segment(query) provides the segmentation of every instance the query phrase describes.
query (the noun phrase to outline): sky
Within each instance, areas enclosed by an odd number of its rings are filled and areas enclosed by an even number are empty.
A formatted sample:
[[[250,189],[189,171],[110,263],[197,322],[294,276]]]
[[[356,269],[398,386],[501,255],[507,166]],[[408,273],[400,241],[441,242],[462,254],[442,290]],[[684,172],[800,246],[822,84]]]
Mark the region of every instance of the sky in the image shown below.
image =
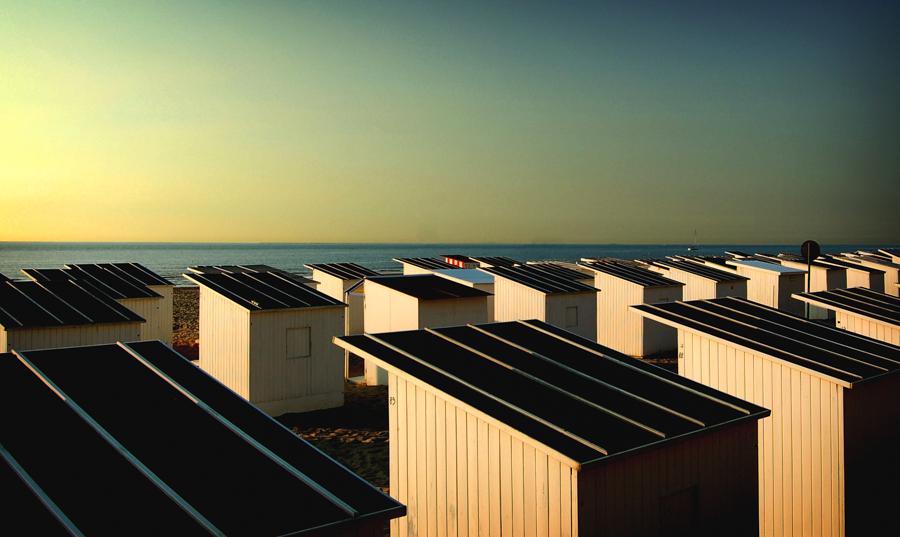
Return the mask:
[[[0,2],[0,241],[684,243],[704,243],[793,243],[812,238],[825,243],[900,243],[900,5],[896,2],[798,3],[732,2],[511,2],[190,1],[155,2]]]

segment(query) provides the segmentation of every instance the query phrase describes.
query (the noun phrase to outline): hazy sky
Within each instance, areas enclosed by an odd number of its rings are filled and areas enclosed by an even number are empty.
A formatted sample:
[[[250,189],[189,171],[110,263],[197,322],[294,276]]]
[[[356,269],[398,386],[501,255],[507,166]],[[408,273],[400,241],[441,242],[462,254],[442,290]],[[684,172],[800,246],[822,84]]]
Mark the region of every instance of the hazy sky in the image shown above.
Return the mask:
[[[900,242],[900,4],[893,2],[767,6],[759,2],[629,2],[602,4],[502,2],[186,1],[174,2],[2,2],[0,10],[0,240],[563,242],[691,242],[696,227],[700,242]]]

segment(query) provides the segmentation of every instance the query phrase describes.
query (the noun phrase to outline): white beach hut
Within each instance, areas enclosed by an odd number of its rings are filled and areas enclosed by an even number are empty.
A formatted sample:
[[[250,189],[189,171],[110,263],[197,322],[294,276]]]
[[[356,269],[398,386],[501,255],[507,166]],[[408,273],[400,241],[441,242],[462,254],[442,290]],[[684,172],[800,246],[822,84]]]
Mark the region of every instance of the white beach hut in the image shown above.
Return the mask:
[[[597,312],[597,340],[600,344],[631,356],[646,356],[675,350],[676,336],[672,329],[647,321],[630,309],[630,305],[673,301],[682,299],[683,283],[663,276],[656,272],[613,261],[583,262],[583,266],[595,272],[595,286],[599,291],[596,296]]]
[[[433,270],[458,269],[461,268],[439,259],[418,257],[419,258],[394,258],[395,261],[402,265],[402,275],[431,274]]]
[[[804,290],[811,291],[820,291],[847,288],[847,272],[844,267],[813,261],[809,267],[808,281],[805,282]],[[759,253],[758,258],[764,261],[776,263],[799,270],[807,270],[807,263],[798,256],[792,256],[785,254],[780,254],[776,256]],[[832,311],[814,306],[809,306],[809,319],[833,319],[835,315]]]
[[[84,284],[68,279],[56,281],[18,281],[7,279],[0,281],[0,351],[43,349],[139,340],[144,318],[103,294],[87,289]]]
[[[730,271],[676,259],[660,259],[647,262],[647,268],[663,275],[667,278],[683,283],[682,300],[688,300],[718,298],[729,296],[747,297],[747,278]]]
[[[490,322],[494,320],[494,277],[486,272],[474,269],[454,269],[446,270],[439,269],[432,271],[434,274],[463,285],[484,291],[491,294],[487,298],[487,321]]]
[[[755,302],[797,315],[804,315],[804,305],[792,297],[793,293],[805,291],[806,270],[792,268],[776,263],[771,263],[755,259],[728,260],[727,262],[739,274],[748,278],[747,289],[747,298]]]
[[[795,294],[795,298],[799,300],[834,313],[836,327],[892,344],[900,347],[900,298],[859,287],[855,288]]]
[[[407,516],[391,521],[391,537],[432,535],[461,536],[631,536],[721,535],[754,537],[758,535],[757,484],[757,423],[768,411],[536,320],[342,337],[335,343],[376,363],[389,372],[389,474],[391,495],[407,507]]]
[[[271,415],[335,407],[343,405],[343,378],[342,353],[330,343],[332,337],[344,334],[345,304],[279,273],[262,272],[201,273],[196,269],[183,276],[200,286],[200,367],[252,403]]]
[[[900,471],[896,450],[900,434],[900,348],[734,297],[714,300],[634,306],[643,316],[678,329],[678,371],[685,377],[770,409],[772,417],[759,421],[759,515],[761,536],[900,535],[900,520],[896,516],[896,477]]]
[[[491,293],[469,286],[461,284],[434,274],[371,277],[365,280],[365,310],[364,333],[380,333],[486,322],[488,313],[487,300]],[[366,360],[365,376],[367,385],[387,385],[387,374],[373,362]]]
[[[847,277],[847,288],[862,287],[878,292],[885,292],[885,276],[886,270],[870,267],[862,264],[850,262],[836,257],[828,256],[822,256],[817,260],[823,264],[845,268]]]
[[[597,290],[593,287],[561,275],[557,272],[526,264],[513,267],[493,267],[478,269],[487,272],[495,277],[494,315],[495,321],[510,321],[530,319],[536,319],[558,327],[590,340],[596,341],[597,319]]]
[[[884,292],[895,297],[899,296],[897,289],[900,282],[900,264],[892,262],[886,257],[855,254],[857,255],[846,254],[839,259],[849,262],[880,270],[884,272]]]

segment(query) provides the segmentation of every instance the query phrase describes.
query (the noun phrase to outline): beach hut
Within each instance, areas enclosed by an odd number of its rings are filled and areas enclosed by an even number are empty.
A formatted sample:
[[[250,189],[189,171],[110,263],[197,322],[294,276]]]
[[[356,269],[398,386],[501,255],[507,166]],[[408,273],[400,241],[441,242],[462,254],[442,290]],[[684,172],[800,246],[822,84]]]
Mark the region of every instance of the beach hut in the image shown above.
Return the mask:
[[[900,468],[895,450],[900,436],[900,348],[788,314],[750,301],[732,297],[714,300],[634,306],[643,316],[678,329],[678,371],[685,377],[770,409],[772,416],[759,422],[759,496],[760,536],[877,535],[900,535],[896,509],[896,477]]]
[[[474,269],[479,267],[481,264],[470,257],[458,254],[445,254],[441,256],[443,261],[458,268],[465,269]]]
[[[883,255],[886,256],[894,263],[900,264],[900,249],[896,248],[883,248],[878,250],[878,254],[879,253]]]
[[[769,411],[687,380],[675,374],[615,352],[546,323],[534,320],[338,338],[336,344],[378,363],[389,372],[389,471],[391,496],[408,506],[407,516],[391,521],[391,537],[431,535],[501,536],[506,535],[593,536],[757,535],[757,422]]]
[[[592,286],[594,282],[594,272],[583,268],[575,263],[555,262],[528,262],[527,266],[533,269],[539,269],[553,274],[559,277],[575,281]]]
[[[772,263],[749,258],[740,260],[734,259],[726,261],[738,274],[749,278],[747,285],[747,298],[755,302],[797,315],[804,315],[804,305],[792,297],[793,293],[801,292],[805,290],[806,271],[785,266],[778,263]]]
[[[132,311],[100,293],[86,289],[85,284],[68,279],[57,281],[17,281],[8,279],[0,283],[0,352],[6,352],[11,349],[26,350],[100,344],[118,341],[135,341],[139,339],[144,319]]]
[[[446,270],[438,269],[433,271],[434,274],[463,285],[484,291],[491,294],[487,298],[487,322],[494,321],[494,277],[486,272],[475,269],[452,269]]]
[[[200,287],[200,367],[240,395],[271,415],[335,407],[343,405],[343,383],[344,375],[340,351],[330,344],[331,337],[344,334],[345,304],[279,273],[263,272],[201,273],[194,271],[183,276]]]
[[[591,340],[596,341],[597,319],[596,288],[532,265],[520,265],[513,267],[493,267],[479,269],[493,275],[495,279],[494,318],[498,321],[511,321],[529,319],[537,319]]]
[[[173,284],[140,264],[134,263],[106,263],[104,264],[65,264],[67,273],[72,277],[79,280],[88,280],[99,290],[141,316],[147,321],[142,326],[140,340],[159,340],[171,346],[173,334]]]
[[[855,288],[795,294],[795,298],[820,308],[834,312],[836,327],[895,345],[900,346],[900,298],[859,287]]]
[[[632,356],[646,356],[674,350],[676,342],[674,331],[657,323],[648,322],[628,307],[635,304],[667,302],[681,299],[684,283],[661,276],[656,272],[613,261],[582,263],[582,266],[595,271],[595,286],[599,291],[596,297],[597,317],[596,321],[597,341],[603,345]]]
[[[846,268],[817,261],[813,261],[809,267],[808,281],[805,282],[804,291],[822,291],[832,289],[847,288],[847,277]],[[771,255],[765,254],[757,254],[760,260],[776,263],[799,270],[807,270],[807,262],[798,256],[786,254]],[[834,312],[810,305],[809,310],[809,319],[834,319]]]
[[[523,264],[523,262],[504,256],[474,256],[470,258],[478,263],[479,267],[493,267],[497,266],[504,267],[510,267]]]
[[[251,265],[199,265],[186,268],[189,272],[199,274],[217,274],[268,273],[277,274],[280,276],[308,286],[316,289],[319,283],[313,279],[288,271],[263,264],[253,264]]]
[[[405,514],[404,507],[298,436],[265,415],[159,341],[155,341],[0,354],[0,399],[3,408],[2,455],[4,514],[0,527],[5,534],[52,535],[301,535],[337,537],[380,537],[388,520]]]
[[[885,291],[885,270],[870,267],[862,264],[854,263],[845,260],[830,256],[822,256],[817,260],[824,264],[844,268],[846,271],[847,283],[846,288],[863,287],[882,293]]]
[[[880,270],[884,272],[884,293],[897,297],[898,296],[897,285],[900,281],[900,264],[892,262],[888,258],[879,256],[846,254],[840,257],[841,260]]]
[[[403,275],[432,274],[432,270],[455,269],[461,268],[454,265],[438,259],[418,257],[419,258],[394,258],[393,260],[401,264]]]
[[[370,277],[365,280],[365,310],[364,333],[379,333],[447,326],[471,323],[485,323],[488,319],[487,300],[491,293],[470,286],[461,284],[434,274]],[[368,385],[387,385],[387,373],[373,362],[367,360],[365,366],[365,380]]]
[[[747,278],[739,275],[732,271],[724,270],[676,259],[658,259],[648,262],[647,268],[663,275],[667,278],[684,284],[682,295],[683,300],[718,298],[729,296],[736,296],[745,298],[747,293]]]
[[[348,306],[345,313],[345,327],[344,334],[348,335],[364,333],[364,296],[362,287],[356,286],[367,277],[379,275],[375,271],[354,263],[311,263],[304,265],[312,271],[312,279],[318,282],[317,290],[337,300],[345,302]],[[355,378],[357,370],[362,368],[362,362],[357,358],[345,352],[344,372],[345,378]]]

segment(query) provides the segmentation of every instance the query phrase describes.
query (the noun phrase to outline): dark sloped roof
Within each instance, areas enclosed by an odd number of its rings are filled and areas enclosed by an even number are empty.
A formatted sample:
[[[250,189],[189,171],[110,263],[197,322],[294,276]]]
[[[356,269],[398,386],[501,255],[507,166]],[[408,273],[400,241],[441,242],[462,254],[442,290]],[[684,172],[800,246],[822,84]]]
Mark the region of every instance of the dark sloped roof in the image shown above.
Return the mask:
[[[188,267],[188,271],[197,274],[240,274],[249,273],[253,274],[260,273],[272,273],[302,283],[315,283],[312,279],[281,269],[262,264],[254,264],[252,265],[204,265]]]
[[[306,267],[312,270],[318,270],[342,280],[352,280],[361,279],[370,276],[377,276],[377,272],[355,263],[343,262],[345,263],[313,263],[305,264]]]
[[[631,306],[645,316],[672,326],[676,326],[703,333],[804,368],[848,386],[863,381],[900,370],[900,348],[842,330],[816,323],[737,297],[718,299]]]
[[[44,269],[26,268],[21,270],[22,273],[34,281],[40,282],[53,281],[62,282],[75,280],[70,269]]]
[[[627,281],[646,287],[682,286],[683,283],[667,278],[653,271],[612,261],[599,261],[597,262],[582,262],[578,264],[584,266],[593,270],[614,276]]]
[[[394,258],[394,261],[405,264],[413,265],[414,266],[425,269],[446,269],[461,268],[439,259],[418,257],[419,258]]]
[[[673,257],[700,264],[706,264],[710,263],[724,267],[730,270],[734,270],[734,267],[727,264],[729,258],[722,256],[699,256],[679,255]]]
[[[900,269],[900,264],[892,262],[890,258],[882,256],[863,254],[864,255],[850,256],[839,256],[839,259],[852,263],[869,262],[877,264],[881,266],[892,268]]]
[[[776,262],[780,264],[784,261],[807,264],[806,259],[799,255],[788,253],[780,253],[776,255],[766,254],[758,254],[754,255],[754,258],[765,262]],[[843,270],[843,268],[832,265],[826,264],[816,260],[812,260],[811,265],[829,270]]]
[[[427,274],[419,275],[393,276],[379,276],[368,278],[368,280],[404,294],[415,297],[420,300],[432,300],[462,298],[482,297],[491,296],[488,292],[458,283],[436,275]]]
[[[471,258],[472,260],[490,266],[504,266],[508,267],[523,264],[522,262],[505,256],[476,256]]]
[[[0,273],[0,282],[10,281],[10,278],[6,276],[2,273]]]
[[[718,282],[725,282],[747,280],[745,276],[738,275],[732,272],[717,269],[707,265],[702,265],[686,261],[669,259],[658,259],[650,261],[654,264],[666,268],[672,268],[677,269],[711,280]]]
[[[345,304],[277,272],[236,272],[234,273],[187,273],[183,275],[187,279],[214,291],[234,302],[252,311],[331,306],[344,306]]]
[[[391,518],[402,515],[406,509],[267,416],[158,341],[133,344],[106,345],[0,355],[0,397],[7,412],[1,439],[18,477],[28,476],[24,484],[4,480],[4,500],[28,501],[30,494],[41,493],[63,516],[62,524],[85,535],[149,535],[172,534],[282,535],[330,526],[336,528],[364,518]],[[171,444],[173,438],[196,449],[202,457],[187,457]],[[58,520],[45,506],[44,518]],[[60,449],[59,436],[65,438],[65,449]]]
[[[12,281],[0,282],[0,324],[7,329],[107,323],[136,322],[144,322],[143,318],[105,295],[91,288],[86,283],[69,280],[61,281]]]
[[[679,437],[738,420],[763,418],[768,411],[601,346],[539,321],[486,324],[370,335],[347,336],[336,338],[339,345],[362,356],[371,357],[387,368],[401,371],[481,411],[581,464],[598,461],[633,450],[660,444]]]
[[[569,277],[562,276],[557,272],[526,264],[513,267],[483,267],[479,269],[499,277],[506,279],[547,294],[596,292],[595,288]]]
[[[67,272],[74,280],[87,280],[95,287],[112,298],[119,299],[159,297],[159,294],[151,290],[143,283],[127,274],[115,269],[110,269],[98,264],[66,264]]]
[[[174,285],[169,281],[141,264],[131,262],[129,263],[113,263],[100,265],[109,270],[119,271],[117,273],[125,274],[145,285]]]
[[[900,248],[882,248],[877,251],[888,256],[895,257],[900,256]]]
[[[593,280],[593,274],[587,273],[552,262],[539,262],[535,263],[528,263],[526,267],[536,268],[556,275],[560,277],[576,281],[583,280]]]
[[[776,262],[772,262],[755,259],[730,259],[727,263],[734,267],[745,267],[754,269],[765,270],[771,272],[782,274],[805,274],[805,270],[788,267]]]
[[[896,297],[861,287],[846,289],[841,289],[804,293],[796,293],[792,296],[799,300],[813,304],[827,309],[840,310],[900,327],[900,300]]]

